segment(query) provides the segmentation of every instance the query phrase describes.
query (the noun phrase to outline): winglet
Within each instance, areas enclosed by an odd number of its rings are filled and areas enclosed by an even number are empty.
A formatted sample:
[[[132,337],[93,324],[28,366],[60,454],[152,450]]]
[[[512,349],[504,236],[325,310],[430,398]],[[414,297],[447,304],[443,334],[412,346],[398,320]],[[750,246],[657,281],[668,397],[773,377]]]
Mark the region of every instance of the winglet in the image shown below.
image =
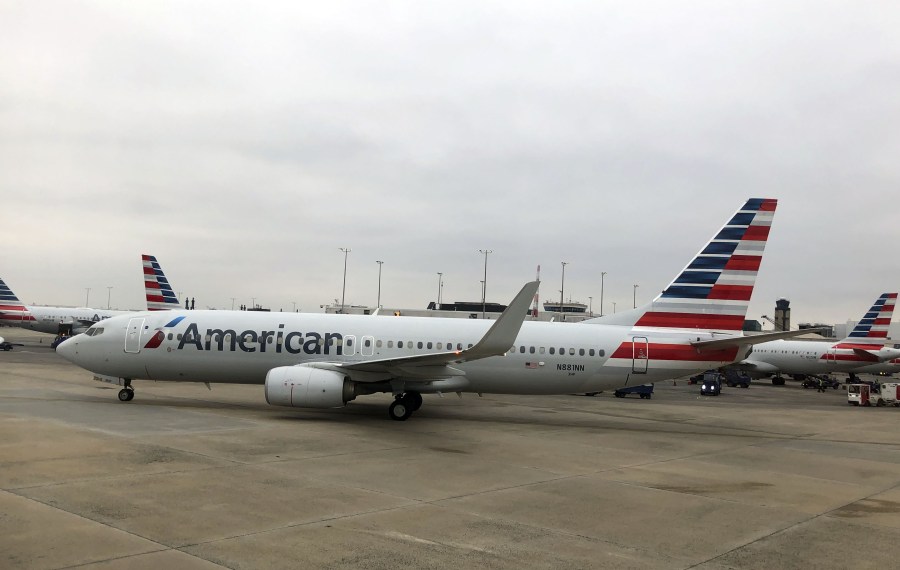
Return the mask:
[[[528,309],[539,286],[540,281],[532,281],[525,285],[478,343],[471,348],[463,351],[461,355],[464,360],[471,360],[494,356],[504,355],[513,346],[523,323],[528,314]]]

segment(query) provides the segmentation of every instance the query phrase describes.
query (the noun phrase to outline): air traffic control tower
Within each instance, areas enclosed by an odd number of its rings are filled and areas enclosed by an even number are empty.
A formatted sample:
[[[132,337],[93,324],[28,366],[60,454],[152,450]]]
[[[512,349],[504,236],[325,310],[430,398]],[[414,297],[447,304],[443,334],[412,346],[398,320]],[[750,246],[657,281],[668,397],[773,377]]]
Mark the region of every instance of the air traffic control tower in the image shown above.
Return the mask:
[[[790,322],[790,301],[785,298],[780,298],[776,300],[776,306],[774,315],[775,327],[775,331],[786,331],[790,330],[791,323]]]

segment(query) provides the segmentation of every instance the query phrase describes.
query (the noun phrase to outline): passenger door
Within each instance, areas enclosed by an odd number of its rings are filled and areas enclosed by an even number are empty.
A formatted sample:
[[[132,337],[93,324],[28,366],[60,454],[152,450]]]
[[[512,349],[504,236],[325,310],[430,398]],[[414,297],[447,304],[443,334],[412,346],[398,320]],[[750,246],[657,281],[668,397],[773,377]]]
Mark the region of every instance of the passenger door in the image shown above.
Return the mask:
[[[140,342],[141,336],[141,332],[143,328],[145,320],[144,318],[131,318],[128,323],[126,332],[125,351],[127,353],[139,353],[141,348]]]
[[[635,374],[645,374],[648,372],[649,362],[649,342],[647,337],[637,336],[632,338],[633,352],[633,361],[632,372]]]

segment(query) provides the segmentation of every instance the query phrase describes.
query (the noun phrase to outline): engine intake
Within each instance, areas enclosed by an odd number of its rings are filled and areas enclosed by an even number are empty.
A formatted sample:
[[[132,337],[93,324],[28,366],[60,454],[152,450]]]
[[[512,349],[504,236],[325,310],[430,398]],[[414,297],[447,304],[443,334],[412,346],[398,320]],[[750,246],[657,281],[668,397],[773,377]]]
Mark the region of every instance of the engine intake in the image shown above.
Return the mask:
[[[310,367],[305,365],[275,367],[266,374],[265,391],[266,400],[270,405],[296,407],[319,408],[339,408],[356,398],[356,384],[347,376],[338,372]]]

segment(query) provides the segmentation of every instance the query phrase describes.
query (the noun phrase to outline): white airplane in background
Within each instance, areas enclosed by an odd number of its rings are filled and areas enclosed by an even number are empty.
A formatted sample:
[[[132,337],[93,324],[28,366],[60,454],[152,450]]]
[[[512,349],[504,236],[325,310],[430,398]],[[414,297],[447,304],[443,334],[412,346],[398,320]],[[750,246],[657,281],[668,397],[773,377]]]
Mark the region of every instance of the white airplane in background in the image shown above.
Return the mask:
[[[166,314],[142,313],[110,319],[63,343],[57,351],[67,359],[107,380],[122,379],[124,386],[118,397],[125,402],[134,398],[133,379],[263,384],[268,404],[312,408],[340,408],[358,396],[389,392],[396,396],[388,411],[394,420],[405,420],[422,405],[422,394],[450,392],[525,394],[558,394],[590,392],[679,377],[742,359],[752,344],[803,334],[795,331],[745,337],[741,331],[776,206],[776,199],[749,199],[653,303],[627,313],[570,324],[524,321],[539,282],[527,283],[497,321],[423,317],[377,317],[357,315],[228,311],[172,311]]]
[[[734,366],[752,373],[814,376],[838,372],[854,375],[859,372],[877,370],[880,365],[887,372],[889,360],[900,358],[900,349],[884,346],[897,298],[897,293],[882,293],[847,337],[839,342],[825,341],[779,340],[760,344],[754,347],[750,355]]]
[[[28,329],[55,335],[69,328],[73,334],[84,332],[95,323],[119,315],[132,314],[136,311],[111,310],[88,308],[75,308],[69,307],[24,305],[7,285],[0,278],[0,324]],[[150,255],[142,255],[147,307],[150,311],[177,308],[181,308],[178,300],[155,257]]]
[[[55,335],[69,327],[73,333],[85,332],[92,324],[111,317],[128,313],[130,311],[107,310],[103,309],[24,305],[1,278],[0,280],[0,323],[9,326],[19,327]]]

